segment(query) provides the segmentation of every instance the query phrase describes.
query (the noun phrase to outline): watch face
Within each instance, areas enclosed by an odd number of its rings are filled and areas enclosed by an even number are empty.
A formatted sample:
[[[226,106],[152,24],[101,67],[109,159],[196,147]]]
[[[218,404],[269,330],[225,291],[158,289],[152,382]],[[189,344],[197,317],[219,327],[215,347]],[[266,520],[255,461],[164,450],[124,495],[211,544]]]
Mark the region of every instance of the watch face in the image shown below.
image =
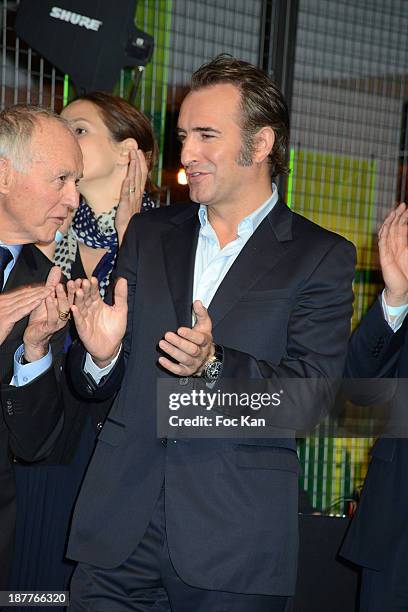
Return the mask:
[[[220,372],[222,363],[220,361],[216,360],[207,365],[205,371],[205,377],[208,381],[212,382],[216,380],[217,379]]]

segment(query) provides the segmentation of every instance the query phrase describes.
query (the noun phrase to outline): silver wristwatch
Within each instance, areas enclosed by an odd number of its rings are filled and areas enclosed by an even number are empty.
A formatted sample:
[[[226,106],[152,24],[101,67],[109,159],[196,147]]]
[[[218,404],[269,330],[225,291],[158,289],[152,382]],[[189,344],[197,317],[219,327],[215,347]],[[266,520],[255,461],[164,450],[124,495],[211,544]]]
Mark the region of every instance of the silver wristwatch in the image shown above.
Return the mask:
[[[221,346],[215,344],[215,351],[213,356],[204,364],[203,369],[201,373],[201,377],[207,382],[211,383],[215,382],[218,378],[220,374],[222,368],[223,358],[223,350]]]

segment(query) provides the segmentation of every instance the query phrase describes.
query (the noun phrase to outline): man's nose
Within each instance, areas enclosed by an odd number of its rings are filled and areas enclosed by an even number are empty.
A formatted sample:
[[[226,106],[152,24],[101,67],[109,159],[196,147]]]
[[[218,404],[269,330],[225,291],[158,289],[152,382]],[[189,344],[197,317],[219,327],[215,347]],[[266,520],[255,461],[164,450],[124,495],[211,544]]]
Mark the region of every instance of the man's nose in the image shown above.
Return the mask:
[[[187,169],[190,165],[197,162],[199,157],[197,147],[194,140],[188,137],[183,141],[181,152],[181,162],[183,166]]]
[[[65,187],[65,191],[64,204],[69,208],[73,210],[77,209],[79,205],[79,195],[78,189],[76,183],[73,181],[68,183]]]

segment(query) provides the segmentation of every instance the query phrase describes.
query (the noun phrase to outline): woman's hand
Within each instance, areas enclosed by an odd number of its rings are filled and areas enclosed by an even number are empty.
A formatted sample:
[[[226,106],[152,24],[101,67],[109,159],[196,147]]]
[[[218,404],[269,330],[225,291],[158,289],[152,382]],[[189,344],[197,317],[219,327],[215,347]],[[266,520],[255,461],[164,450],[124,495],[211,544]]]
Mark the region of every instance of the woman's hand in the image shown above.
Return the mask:
[[[123,237],[132,216],[140,212],[148,171],[147,165],[144,153],[139,150],[131,150],[129,154],[130,159],[128,167],[128,171],[122,185],[119,203],[115,219],[115,225],[118,236],[119,247],[122,244]]]

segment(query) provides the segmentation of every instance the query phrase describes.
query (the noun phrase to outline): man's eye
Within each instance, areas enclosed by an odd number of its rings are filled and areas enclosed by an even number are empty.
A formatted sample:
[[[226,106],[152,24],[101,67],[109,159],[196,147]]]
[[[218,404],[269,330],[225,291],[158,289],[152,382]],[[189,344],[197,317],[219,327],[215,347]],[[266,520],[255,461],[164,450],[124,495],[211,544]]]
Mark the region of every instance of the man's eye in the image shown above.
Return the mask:
[[[86,134],[86,130],[85,128],[77,127],[74,130],[74,132],[76,136],[80,136]]]
[[[202,133],[201,136],[202,139],[205,140],[206,140],[214,138],[214,135],[212,134],[208,134]]]

